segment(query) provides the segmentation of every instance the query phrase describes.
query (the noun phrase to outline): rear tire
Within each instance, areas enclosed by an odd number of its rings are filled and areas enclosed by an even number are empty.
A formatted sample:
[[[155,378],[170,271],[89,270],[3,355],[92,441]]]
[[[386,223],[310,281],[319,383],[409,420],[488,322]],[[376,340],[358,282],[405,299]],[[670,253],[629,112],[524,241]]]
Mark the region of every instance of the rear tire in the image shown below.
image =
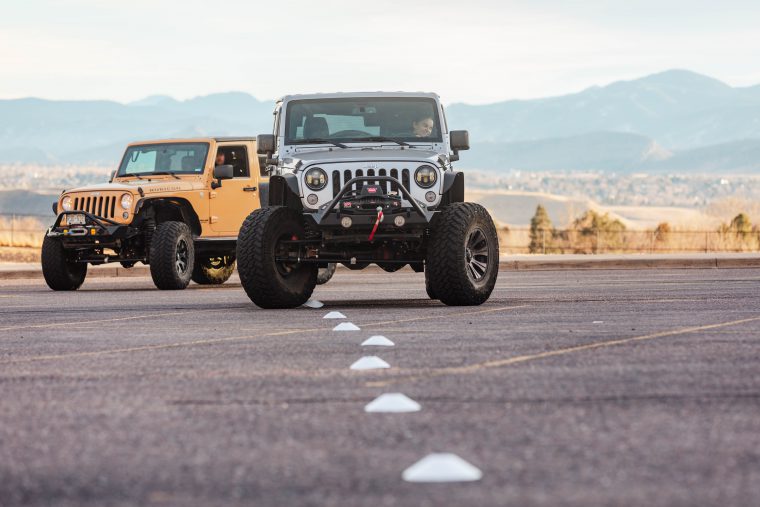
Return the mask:
[[[301,216],[293,210],[285,207],[275,206],[257,209],[250,214],[242,225],[237,242],[238,271],[242,286],[253,303],[262,308],[270,309],[298,307],[308,300],[315,288],[317,276],[317,264],[291,262],[277,262],[276,257],[285,253],[280,241],[295,238],[304,238],[305,234]]]
[[[430,270],[426,267],[425,272],[425,286],[427,294],[431,300],[437,300],[438,298],[435,294],[432,288],[432,286],[429,277]]]
[[[317,278],[317,285],[322,285],[328,282],[332,278],[335,273],[336,269],[336,263],[328,263],[328,266],[325,268],[319,268]]]
[[[152,278],[156,287],[162,290],[178,290],[185,289],[189,283],[193,272],[194,262],[194,245],[190,229],[185,223],[177,221],[167,221],[159,224],[154,231],[150,246],[150,270]]]
[[[482,206],[472,203],[454,203],[445,207],[437,214],[431,227],[431,232],[426,259],[426,282],[429,282],[428,294],[439,299],[446,305],[459,306],[479,305],[487,301],[494,288],[498,274],[499,258],[498,238],[494,224],[488,212]]]
[[[59,291],[72,291],[77,289],[81,286],[85,279],[87,271],[87,263],[79,263],[68,260],[65,249],[60,241],[46,236],[43,241],[41,252],[41,262],[43,275],[47,284],[52,290]]]
[[[228,280],[234,272],[236,259],[234,255],[227,256],[205,257],[196,257],[191,279],[196,283],[202,285],[217,285],[222,284]]]

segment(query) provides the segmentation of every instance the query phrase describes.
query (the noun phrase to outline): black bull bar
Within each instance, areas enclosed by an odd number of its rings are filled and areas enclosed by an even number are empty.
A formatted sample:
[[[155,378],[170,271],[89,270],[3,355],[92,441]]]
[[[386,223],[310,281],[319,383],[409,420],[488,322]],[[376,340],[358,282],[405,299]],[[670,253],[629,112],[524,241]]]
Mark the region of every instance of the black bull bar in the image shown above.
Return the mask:
[[[414,211],[422,217],[427,222],[431,221],[435,212],[423,208],[413,197],[410,193],[398,179],[388,176],[362,176],[355,177],[345,183],[343,187],[331,202],[323,206],[312,216],[317,225],[321,224],[324,220],[338,205],[345,194],[352,190],[353,184],[364,182],[372,182],[372,183],[384,181],[395,184],[403,196],[411,205]]]

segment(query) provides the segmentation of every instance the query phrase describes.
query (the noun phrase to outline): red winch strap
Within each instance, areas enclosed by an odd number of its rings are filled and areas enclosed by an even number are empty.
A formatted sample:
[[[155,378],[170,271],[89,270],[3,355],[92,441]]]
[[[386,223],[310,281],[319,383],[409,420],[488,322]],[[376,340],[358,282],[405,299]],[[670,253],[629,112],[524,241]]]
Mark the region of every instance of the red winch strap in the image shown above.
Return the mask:
[[[369,236],[369,242],[373,241],[373,239],[380,223],[383,219],[383,214],[382,209],[378,209],[378,215],[372,230]]]

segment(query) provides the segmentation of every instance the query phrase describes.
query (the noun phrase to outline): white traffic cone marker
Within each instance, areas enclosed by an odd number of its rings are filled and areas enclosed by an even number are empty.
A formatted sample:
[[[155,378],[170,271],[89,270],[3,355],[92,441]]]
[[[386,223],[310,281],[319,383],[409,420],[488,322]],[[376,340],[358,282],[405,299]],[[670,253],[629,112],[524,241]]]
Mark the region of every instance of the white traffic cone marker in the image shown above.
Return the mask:
[[[315,300],[309,300],[303,304],[303,306],[314,309],[318,309],[323,307],[324,305],[321,301]]]
[[[369,338],[362,343],[361,342],[361,346],[383,346],[390,347],[396,344],[384,336],[377,335]]]
[[[359,331],[360,329],[359,327],[350,322],[343,322],[345,323],[341,323],[334,328],[333,327],[333,331]]]
[[[379,369],[390,368],[389,364],[380,358],[376,356],[364,356],[352,364],[350,367],[351,370],[362,370]]]
[[[336,311],[331,311],[324,316],[323,319],[346,319],[345,315],[340,312]]]
[[[454,454],[450,453],[432,453],[405,470],[402,475],[403,479],[408,482],[433,483],[458,482],[463,482],[476,481],[482,479],[482,472],[476,467]]]
[[[420,404],[405,395],[401,393],[386,393],[381,395],[365,406],[365,412],[372,413],[401,413],[416,412],[421,410]]]

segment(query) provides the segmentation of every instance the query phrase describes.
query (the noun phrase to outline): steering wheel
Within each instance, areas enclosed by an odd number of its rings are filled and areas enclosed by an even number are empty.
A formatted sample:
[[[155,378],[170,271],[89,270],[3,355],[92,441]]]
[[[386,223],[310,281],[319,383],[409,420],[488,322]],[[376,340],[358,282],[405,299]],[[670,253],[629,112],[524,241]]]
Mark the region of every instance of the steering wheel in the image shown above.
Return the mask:
[[[359,130],[343,130],[330,134],[329,138],[357,137],[370,137],[373,135],[368,132]]]

